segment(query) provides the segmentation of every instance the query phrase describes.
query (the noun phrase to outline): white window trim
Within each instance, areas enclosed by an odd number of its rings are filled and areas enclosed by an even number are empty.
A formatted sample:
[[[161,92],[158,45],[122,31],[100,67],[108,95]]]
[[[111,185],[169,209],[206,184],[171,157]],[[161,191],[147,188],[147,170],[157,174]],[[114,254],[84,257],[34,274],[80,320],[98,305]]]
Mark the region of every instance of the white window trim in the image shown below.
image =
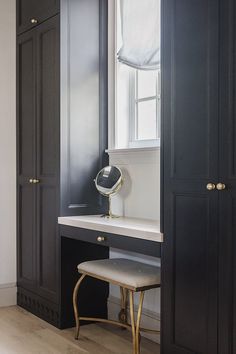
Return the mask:
[[[116,74],[117,72],[116,63],[115,52],[117,45],[116,37],[117,19],[117,1],[113,0],[108,2],[108,150],[116,149],[116,128],[117,114],[116,106],[117,104],[116,99],[117,91],[116,93],[117,82],[117,78]]]
[[[159,166],[160,162],[160,147],[146,147],[144,148],[138,148],[118,149],[106,150],[106,153],[108,153],[110,161],[114,164],[119,165],[128,165],[128,166],[136,164],[142,164],[140,165],[149,164],[154,164]]]
[[[160,139],[150,140],[142,140],[135,142],[132,135],[130,137],[129,146],[124,149],[120,149],[116,144],[117,140],[117,133],[116,129],[117,123],[117,62],[116,58],[117,38],[117,0],[113,0],[108,2],[108,148],[107,153],[115,150],[123,150],[123,154],[127,152],[131,149],[138,152],[141,149],[147,149],[147,151],[153,148],[160,148]],[[134,119],[134,112],[130,112],[132,118],[129,120],[129,124],[133,124],[132,119]],[[130,129],[129,134],[132,134],[133,129]]]

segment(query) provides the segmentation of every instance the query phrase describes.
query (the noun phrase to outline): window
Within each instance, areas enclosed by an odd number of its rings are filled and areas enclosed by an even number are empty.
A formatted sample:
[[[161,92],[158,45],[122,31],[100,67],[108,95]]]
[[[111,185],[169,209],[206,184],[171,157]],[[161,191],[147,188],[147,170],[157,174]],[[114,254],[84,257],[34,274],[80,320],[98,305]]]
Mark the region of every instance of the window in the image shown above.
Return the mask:
[[[109,125],[114,130],[112,134],[113,138],[110,148],[131,148],[159,146],[160,140],[161,97],[160,95],[161,79],[160,64],[153,70],[143,70],[132,67],[121,62],[117,59],[117,54],[122,46],[122,29],[120,11],[120,0],[109,3],[110,8],[113,7],[113,12],[109,9],[109,16],[113,15],[113,19],[109,19],[110,26],[109,31],[111,33],[113,29],[113,37],[109,38],[116,44],[110,45],[110,50],[114,51],[109,57],[110,66],[114,68],[114,76],[110,78],[110,89],[114,84],[114,96],[113,100],[114,110],[110,115],[109,119],[114,121]],[[157,34],[157,41],[160,48],[160,35]],[[139,6],[137,2],[135,7]],[[160,18],[160,14],[158,14],[158,19]],[[160,19],[158,25],[160,28]]]
[[[160,138],[160,70],[150,71],[145,71],[135,69],[137,70],[131,70],[130,75],[130,101],[129,128],[130,132],[129,143],[129,147],[146,146],[157,145]]]

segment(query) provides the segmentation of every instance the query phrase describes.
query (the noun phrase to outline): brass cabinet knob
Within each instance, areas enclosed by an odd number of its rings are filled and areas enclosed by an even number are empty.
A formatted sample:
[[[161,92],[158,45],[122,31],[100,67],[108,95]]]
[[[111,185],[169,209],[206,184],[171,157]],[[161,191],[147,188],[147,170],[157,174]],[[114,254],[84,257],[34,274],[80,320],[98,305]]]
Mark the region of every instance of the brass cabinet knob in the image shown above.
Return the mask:
[[[222,183],[218,183],[216,186],[217,190],[219,190],[220,191],[225,189],[226,187],[226,185]]]
[[[34,178],[30,178],[29,181],[30,184],[36,184],[40,182],[40,180]]]
[[[38,20],[34,18],[32,18],[31,21],[32,24],[37,24],[38,22]]]
[[[104,236],[98,236],[97,239],[98,242],[104,242],[106,240]]]
[[[211,183],[208,183],[206,187],[207,189],[207,190],[211,191],[215,189],[216,188],[215,184]]]
[[[35,184],[39,183],[40,181],[37,179],[33,179],[32,183]]]

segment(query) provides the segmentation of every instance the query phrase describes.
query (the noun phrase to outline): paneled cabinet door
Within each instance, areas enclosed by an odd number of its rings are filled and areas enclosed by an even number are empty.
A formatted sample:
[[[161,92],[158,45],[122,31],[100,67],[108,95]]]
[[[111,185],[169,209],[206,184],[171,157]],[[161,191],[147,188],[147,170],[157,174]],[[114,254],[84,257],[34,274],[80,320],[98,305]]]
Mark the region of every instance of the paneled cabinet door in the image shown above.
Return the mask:
[[[163,153],[163,221],[164,241],[162,249],[162,350],[162,354],[217,354],[217,312],[218,272],[218,205],[219,193],[213,184],[218,181],[218,95],[218,35],[219,29],[218,8],[219,4],[217,0],[164,0],[163,4],[162,41],[163,109],[162,123],[163,127],[162,143]]]
[[[56,14],[59,12],[60,4],[60,0],[17,0],[17,33],[21,33],[35,26]]]
[[[35,82],[35,71],[36,73],[35,60],[36,51],[35,42],[35,33],[31,31],[17,38],[17,73],[18,77],[17,82],[17,138],[17,151],[18,155],[17,178],[17,190],[18,218],[17,222],[18,226],[18,285],[34,291],[36,284],[36,247],[35,190],[32,183],[30,183],[36,172],[36,141],[35,137],[36,121]]]
[[[60,100],[60,68],[59,63],[60,59],[59,38],[59,16],[56,16],[37,27],[36,32],[37,56],[37,176],[38,182],[36,186],[37,196],[37,267],[38,293],[42,296],[52,301],[56,301],[58,270],[57,256],[58,248],[57,217],[59,212],[58,208],[59,204],[59,148]]]
[[[219,182],[225,184],[225,189],[219,191],[220,204],[219,213],[219,317],[219,354],[236,354],[236,78],[235,74],[236,70],[236,4],[234,0],[223,0],[221,6],[221,36],[220,59],[221,64],[220,69],[220,80],[221,84],[220,91],[220,158],[219,172],[220,170]]]

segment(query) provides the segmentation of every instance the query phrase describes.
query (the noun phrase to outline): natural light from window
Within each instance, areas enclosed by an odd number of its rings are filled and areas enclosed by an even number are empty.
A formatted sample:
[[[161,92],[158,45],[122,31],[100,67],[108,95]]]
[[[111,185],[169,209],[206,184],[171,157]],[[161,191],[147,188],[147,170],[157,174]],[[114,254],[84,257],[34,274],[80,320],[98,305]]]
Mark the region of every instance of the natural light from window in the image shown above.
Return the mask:
[[[142,68],[137,68],[122,62],[118,60],[117,55],[115,55],[115,69],[116,85],[115,90],[116,94],[115,131],[115,148],[130,148],[159,146],[160,142],[160,132],[161,98],[160,94],[161,90],[161,83],[160,60],[154,70],[148,67]],[[115,22],[116,46],[115,50],[118,54],[123,44],[124,34],[122,31],[121,0],[116,0],[116,20]],[[155,5],[158,13],[156,17],[158,20],[158,31],[155,39],[150,38],[158,48],[159,52],[158,55],[160,59],[160,0],[156,0],[157,6]],[[153,9],[150,7],[150,17],[151,19]],[[136,10],[141,2],[137,1],[136,6]],[[123,12],[126,8],[122,8]],[[143,21],[142,17],[139,18]],[[140,11],[144,10],[140,8]],[[134,24],[137,26],[140,24]]]

